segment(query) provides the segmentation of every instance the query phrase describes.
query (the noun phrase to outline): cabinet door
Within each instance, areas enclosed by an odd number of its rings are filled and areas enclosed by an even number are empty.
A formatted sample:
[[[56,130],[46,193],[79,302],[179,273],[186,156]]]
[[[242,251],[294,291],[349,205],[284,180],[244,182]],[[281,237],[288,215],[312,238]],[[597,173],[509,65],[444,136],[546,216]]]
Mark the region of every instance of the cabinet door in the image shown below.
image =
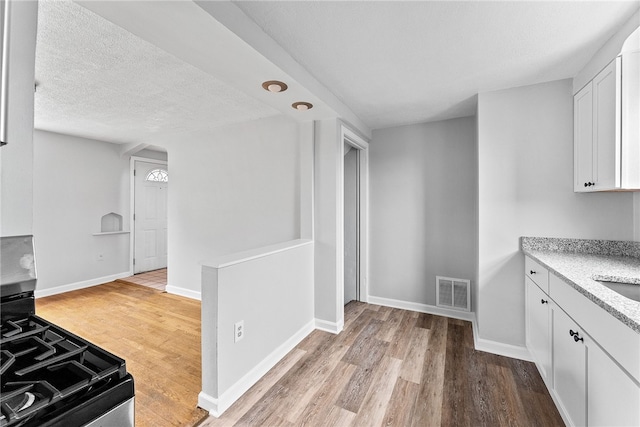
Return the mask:
[[[620,131],[621,127],[620,116],[620,59],[616,58],[593,79],[593,160],[594,166],[593,181],[596,185],[591,187],[596,191],[619,188],[621,184],[620,160],[621,150],[621,144]]]
[[[640,426],[640,388],[596,343],[587,343],[587,376],[588,380],[587,399],[587,420],[589,426]]]
[[[553,385],[550,377],[551,363],[550,316],[549,306],[550,300],[548,296],[530,279],[526,276],[525,280],[526,286],[526,321],[527,333],[526,340],[527,346],[539,368],[543,377],[550,387]]]
[[[621,58],[621,95],[622,99],[621,110],[621,121],[622,157],[621,161],[622,187],[628,189],[640,189],[640,169],[637,164],[640,164],[640,51],[625,52]]]
[[[590,82],[574,96],[574,191],[579,192],[585,192],[590,191],[594,187],[589,185],[593,180],[593,84]]]
[[[554,389],[565,414],[569,419],[569,425],[582,426],[586,425],[586,350],[584,342],[578,339],[577,343],[571,333],[578,333],[579,338],[587,339],[586,337],[569,316],[557,307],[552,307],[553,349],[553,379]]]

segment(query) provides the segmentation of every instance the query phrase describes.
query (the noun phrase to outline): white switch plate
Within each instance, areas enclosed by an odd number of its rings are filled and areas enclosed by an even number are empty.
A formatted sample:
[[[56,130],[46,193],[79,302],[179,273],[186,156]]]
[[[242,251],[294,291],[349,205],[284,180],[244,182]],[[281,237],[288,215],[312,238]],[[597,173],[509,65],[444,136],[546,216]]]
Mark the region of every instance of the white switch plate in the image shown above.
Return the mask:
[[[243,339],[244,335],[244,321],[242,320],[240,321],[235,323],[234,328],[234,342],[237,342]]]

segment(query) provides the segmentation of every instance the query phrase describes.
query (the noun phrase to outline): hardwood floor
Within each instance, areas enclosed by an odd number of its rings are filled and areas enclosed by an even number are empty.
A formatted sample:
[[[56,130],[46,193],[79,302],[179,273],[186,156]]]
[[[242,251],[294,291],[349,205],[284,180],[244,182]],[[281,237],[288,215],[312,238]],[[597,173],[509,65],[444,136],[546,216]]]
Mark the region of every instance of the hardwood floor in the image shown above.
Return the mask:
[[[352,302],[345,307],[345,329],[339,336],[316,330],[306,338],[218,419],[210,417],[200,427],[237,426],[494,426],[562,426],[563,422],[533,364],[474,350],[471,323],[463,321],[391,308]],[[136,382],[136,423],[137,427],[186,426],[198,424],[207,414],[196,406],[201,385],[200,346],[200,303],[145,287],[118,282],[103,285],[36,300],[37,314],[124,358]]]
[[[126,360],[128,370],[134,377],[136,394],[135,399],[136,427],[192,426],[207,416],[207,412],[197,407],[197,396],[201,389],[201,349],[200,344],[201,326],[200,302],[162,292],[148,287],[118,282],[111,283],[36,300],[36,314],[106,349]]]
[[[352,302],[345,307],[345,329],[339,336],[316,330],[306,338],[218,419],[209,416],[199,427],[238,426],[404,426],[426,427],[435,426],[564,426],[563,422],[535,366],[531,363],[480,352],[474,350],[471,323],[463,321],[391,308]]]

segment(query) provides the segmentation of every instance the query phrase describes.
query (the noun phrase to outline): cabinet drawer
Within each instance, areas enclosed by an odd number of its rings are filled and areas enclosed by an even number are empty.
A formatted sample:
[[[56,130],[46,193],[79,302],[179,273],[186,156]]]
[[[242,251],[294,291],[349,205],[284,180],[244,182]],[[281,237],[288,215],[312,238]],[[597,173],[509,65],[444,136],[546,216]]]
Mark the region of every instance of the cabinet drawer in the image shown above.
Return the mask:
[[[583,330],[588,331],[589,335],[617,361],[636,381],[640,381],[640,334],[637,333],[580,293],[571,286],[553,274],[549,276],[549,294],[554,301],[578,323]]]
[[[535,282],[545,293],[549,294],[549,273],[547,269],[529,257],[525,257],[525,275]]]

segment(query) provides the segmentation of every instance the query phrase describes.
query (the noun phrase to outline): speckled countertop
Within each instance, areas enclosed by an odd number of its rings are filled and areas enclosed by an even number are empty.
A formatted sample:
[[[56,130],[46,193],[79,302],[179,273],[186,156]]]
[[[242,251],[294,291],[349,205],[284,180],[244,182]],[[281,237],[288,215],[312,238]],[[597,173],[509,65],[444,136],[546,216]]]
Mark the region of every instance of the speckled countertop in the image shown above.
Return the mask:
[[[543,265],[558,277],[635,331],[640,334],[640,303],[625,297],[609,289],[594,279],[632,283],[640,285],[640,243],[634,242],[546,238],[521,237],[521,247],[524,253]]]

